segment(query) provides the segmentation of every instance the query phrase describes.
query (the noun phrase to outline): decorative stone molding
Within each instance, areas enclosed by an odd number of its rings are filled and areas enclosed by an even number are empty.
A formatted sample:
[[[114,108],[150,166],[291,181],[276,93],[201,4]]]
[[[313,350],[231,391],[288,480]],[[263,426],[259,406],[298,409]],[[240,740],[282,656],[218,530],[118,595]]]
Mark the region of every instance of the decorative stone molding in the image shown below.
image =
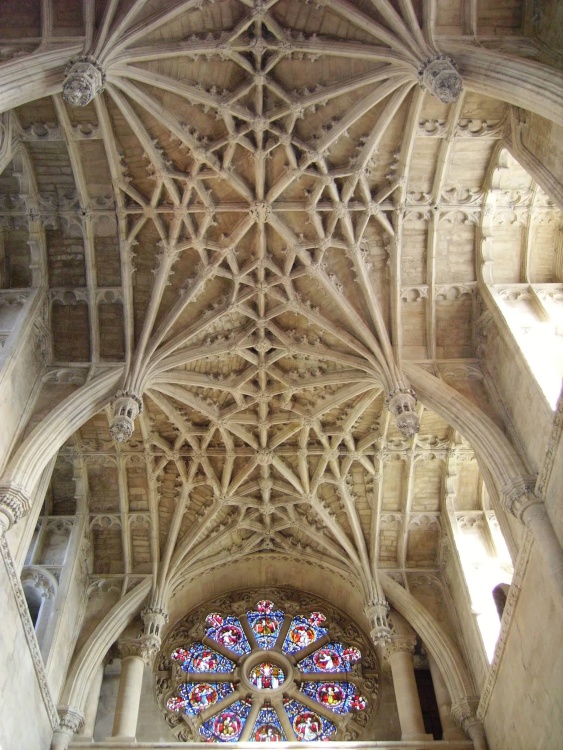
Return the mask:
[[[370,632],[370,636],[373,642],[377,646],[385,646],[391,642],[393,631],[389,624],[388,617],[390,608],[388,604],[385,600],[375,599],[369,602],[363,610],[373,626]]]
[[[415,392],[409,388],[397,388],[386,395],[385,402],[387,409],[395,416],[397,427],[405,439],[410,439],[419,431],[420,427],[419,417],[416,411],[417,398]]]
[[[165,609],[158,607],[148,607],[141,611],[141,617],[145,627],[145,635],[160,639],[162,627],[170,620],[167,612]]]
[[[119,642],[118,647],[120,657],[123,659],[130,657],[138,657],[147,665],[151,664],[154,658],[160,649],[161,643],[160,638],[155,636],[143,636],[137,640],[124,640]]]
[[[59,726],[59,717],[48,684],[43,659],[39,647],[35,631],[21,584],[5,535],[0,534],[0,557],[2,558],[19,614],[36,675],[37,680],[46,710],[50,720],[51,726],[54,730]]]
[[[111,436],[114,441],[119,443],[128,441],[133,434],[135,418],[142,412],[143,408],[142,399],[135,394],[125,391],[118,391],[111,404],[113,415],[110,425],[109,431]]]
[[[385,645],[384,658],[388,663],[395,653],[405,652],[413,654],[416,644],[416,636],[412,635],[393,635],[390,641]]]
[[[472,739],[474,744],[475,750],[485,750],[487,746],[483,724],[476,714],[476,710],[480,700],[476,697],[467,697],[452,706],[451,712],[454,719]]]
[[[84,717],[81,711],[75,708],[66,706],[57,708],[60,718],[60,729],[69,733],[74,734],[78,733],[82,729],[84,722]]]
[[[518,519],[520,520],[525,509],[532,505],[540,502],[534,494],[535,485],[536,481],[534,477],[519,477],[503,487],[501,493],[501,502],[504,508]]]
[[[0,536],[4,533],[25,516],[29,512],[30,506],[30,499],[25,490],[20,487],[9,485],[0,487]]]
[[[62,94],[64,100],[70,105],[74,107],[78,106],[83,107],[90,103],[104,88],[105,80],[105,75],[99,63],[92,57],[86,56],[71,60],[65,72],[65,77]]]
[[[455,103],[458,99],[463,87],[463,81],[452,59],[446,55],[438,54],[425,60],[419,69],[418,74],[421,86],[445,104]]]

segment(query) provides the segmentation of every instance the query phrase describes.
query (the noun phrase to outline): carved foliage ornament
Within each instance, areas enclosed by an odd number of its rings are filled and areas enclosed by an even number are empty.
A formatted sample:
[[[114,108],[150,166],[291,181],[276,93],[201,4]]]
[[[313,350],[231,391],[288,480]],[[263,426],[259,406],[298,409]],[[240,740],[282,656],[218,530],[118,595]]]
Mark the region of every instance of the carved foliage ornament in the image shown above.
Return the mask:
[[[385,402],[388,410],[395,416],[397,427],[403,436],[407,439],[412,438],[415,434],[419,432],[420,426],[419,418],[416,409],[417,400],[414,390],[407,388],[397,388],[386,395]]]
[[[452,59],[445,55],[438,54],[426,60],[419,69],[418,73],[421,86],[445,104],[455,103],[458,99],[461,93],[463,85],[462,79]]]
[[[117,442],[126,442],[133,434],[135,418],[141,413],[143,408],[142,399],[135,394],[125,391],[118,391],[112,403],[113,416],[110,425],[110,436]]]
[[[62,94],[64,100],[70,105],[74,107],[78,106],[83,107],[90,103],[104,88],[105,76],[101,67],[94,58],[86,56],[71,60],[65,72],[65,77]]]

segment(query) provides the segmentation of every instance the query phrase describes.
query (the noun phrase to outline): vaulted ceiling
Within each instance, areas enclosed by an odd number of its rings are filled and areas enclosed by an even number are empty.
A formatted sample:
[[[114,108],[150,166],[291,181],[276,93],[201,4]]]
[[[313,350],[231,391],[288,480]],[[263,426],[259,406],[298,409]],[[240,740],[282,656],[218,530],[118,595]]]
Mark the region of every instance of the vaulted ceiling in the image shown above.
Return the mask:
[[[117,445],[110,439],[106,413],[87,422],[62,451],[53,479],[50,512],[65,514],[72,505],[70,458],[83,460],[87,472],[95,574],[141,575],[152,571],[171,584],[226,560],[264,551],[297,554],[359,576],[367,591],[370,574],[380,565],[403,577],[407,571],[435,569],[439,561],[440,519],[446,476],[456,469],[460,507],[476,511],[483,503],[479,471],[470,446],[435,413],[419,404],[420,431],[413,437],[402,436],[384,402],[388,391],[403,384],[402,361],[414,361],[445,380],[467,379],[487,405],[476,349],[476,321],[481,312],[478,284],[483,226],[494,238],[494,283],[560,282],[559,215],[544,194],[501,147],[510,105],[467,89],[453,104],[443,103],[418,84],[417,72],[423,61],[454,39],[478,33],[493,47],[522,33],[523,4],[368,0],[210,0],[167,2],[85,2],[49,4],[51,29],[64,27],[94,38],[90,50],[105,72],[105,91],[84,107],[70,107],[58,93],[20,106],[10,114],[19,149],[0,179],[0,218],[3,228],[3,286],[11,289],[48,284],[52,369],[77,384],[106,368],[125,366],[128,387],[144,399],[131,441]],[[19,33],[40,21],[22,10]]]

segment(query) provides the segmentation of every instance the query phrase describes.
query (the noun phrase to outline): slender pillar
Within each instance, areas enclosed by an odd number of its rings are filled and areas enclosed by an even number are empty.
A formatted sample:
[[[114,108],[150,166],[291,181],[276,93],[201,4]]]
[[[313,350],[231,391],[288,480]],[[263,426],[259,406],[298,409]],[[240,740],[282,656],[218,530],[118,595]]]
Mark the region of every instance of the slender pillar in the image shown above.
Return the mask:
[[[528,477],[520,477],[505,486],[502,491],[501,503],[506,510],[511,513],[527,527],[533,536],[539,552],[543,558],[559,595],[563,597],[563,550],[551,522],[544,504],[534,494],[535,479]]]
[[[449,692],[442,674],[438,666],[432,656],[428,654],[428,661],[441,722],[443,733],[443,740],[466,740],[465,734],[456,724],[451,713],[451,702]]]
[[[151,643],[144,641],[130,641],[119,643],[122,667],[115,712],[112,734],[112,738],[118,738],[124,741],[134,741],[136,733],[144,668],[155,653]]]
[[[88,738],[93,738],[94,730],[104,672],[104,664],[102,661],[94,673],[86,701],[84,708],[84,725],[79,735]]]
[[[80,731],[83,725],[83,716],[81,712],[71,707],[66,706],[58,708],[59,718],[59,726],[54,732],[51,746],[51,750],[67,750],[74,734]]]
[[[416,640],[411,636],[393,636],[390,643],[386,646],[385,657],[391,668],[401,730],[401,739],[406,741],[413,740],[433,740],[432,735],[425,733],[424,725],[414,671],[413,658],[413,653]]]
[[[478,704],[478,699],[466,698],[452,706],[452,714],[455,718],[457,722],[469,736],[473,742],[474,750],[488,750],[486,738],[482,722],[477,717],[475,711]]]

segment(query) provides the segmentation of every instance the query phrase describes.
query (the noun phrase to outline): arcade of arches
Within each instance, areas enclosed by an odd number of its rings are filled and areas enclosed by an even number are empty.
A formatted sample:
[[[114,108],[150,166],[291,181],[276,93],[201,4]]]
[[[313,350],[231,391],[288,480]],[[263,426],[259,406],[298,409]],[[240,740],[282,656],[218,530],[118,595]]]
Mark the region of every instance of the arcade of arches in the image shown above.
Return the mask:
[[[202,742],[330,741],[331,746],[460,750],[557,750],[563,735],[563,510],[563,396],[563,180],[562,14],[555,0],[23,0],[3,0],[0,27],[0,690],[0,750],[179,748]]]

